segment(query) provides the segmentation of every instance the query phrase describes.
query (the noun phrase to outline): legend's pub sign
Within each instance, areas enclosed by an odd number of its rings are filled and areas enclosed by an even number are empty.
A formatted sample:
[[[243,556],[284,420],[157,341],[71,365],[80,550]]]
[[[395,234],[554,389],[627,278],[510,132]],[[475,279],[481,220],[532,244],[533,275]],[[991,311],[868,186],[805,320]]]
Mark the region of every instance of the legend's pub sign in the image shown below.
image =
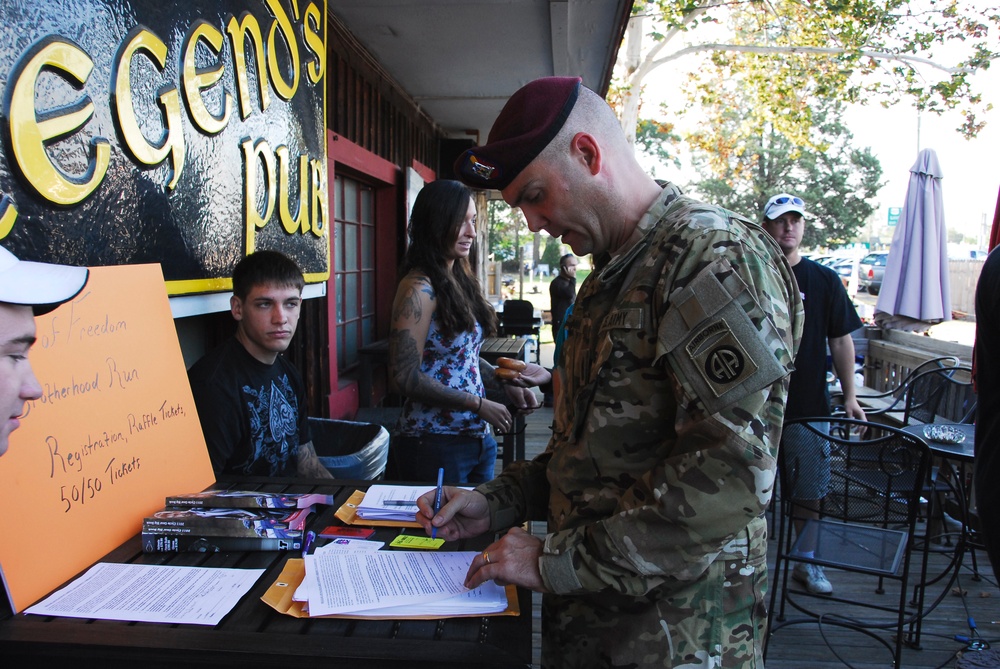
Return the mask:
[[[170,295],[227,290],[232,267],[247,253],[264,248],[279,250],[297,260],[311,283],[329,278],[329,219],[325,121],[326,0],[0,0],[0,244],[24,259],[96,266],[160,262]]]

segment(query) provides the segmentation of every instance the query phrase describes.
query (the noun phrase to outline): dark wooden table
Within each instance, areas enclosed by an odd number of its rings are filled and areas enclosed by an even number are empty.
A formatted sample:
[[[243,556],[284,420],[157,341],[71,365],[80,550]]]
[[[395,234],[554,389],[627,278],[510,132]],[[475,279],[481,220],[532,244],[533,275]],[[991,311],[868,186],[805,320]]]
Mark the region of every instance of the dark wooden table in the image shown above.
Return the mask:
[[[527,340],[519,337],[515,338],[507,337],[492,337],[484,340],[480,350],[480,357],[495,365],[496,361],[499,357],[507,357],[521,360],[525,360],[525,349],[527,344]]]
[[[505,467],[515,460],[523,460],[525,456],[525,434],[526,426],[524,413],[512,412],[514,420],[510,431],[504,434],[497,434],[500,439],[502,465]],[[494,365],[499,357],[506,357],[524,361],[527,340],[523,338],[496,337],[485,339],[480,350],[480,357]],[[496,401],[504,401],[499,396]]]
[[[5,669],[24,666],[128,667],[134,669],[187,666],[240,667],[355,667],[397,669],[404,667],[496,667],[529,667],[531,663],[531,600],[528,591],[519,591],[520,616],[492,616],[430,620],[301,619],[279,613],[260,600],[289,557],[301,557],[298,552],[142,553],[138,535],[107,555],[102,561],[127,563],[236,568],[257,568],[266,570],[251,590],[217,626],[141,623],[7,614],[0,622],[0,658]],[[337,495],[333,507],[321,506],[309,524],[313,529],[339,523],[333,513],[353,491],[371,483],[363,482],[251,478],[219,482],[222,488],[298,493],[319,492]],[[479,550],[493,540],[492,535],[448,544],[441,550]],[[44,552],[61,550],[57,538],[39,534],[39,568],[45,568]],[[402,530],[378,527],[374,538],[387,543]]]

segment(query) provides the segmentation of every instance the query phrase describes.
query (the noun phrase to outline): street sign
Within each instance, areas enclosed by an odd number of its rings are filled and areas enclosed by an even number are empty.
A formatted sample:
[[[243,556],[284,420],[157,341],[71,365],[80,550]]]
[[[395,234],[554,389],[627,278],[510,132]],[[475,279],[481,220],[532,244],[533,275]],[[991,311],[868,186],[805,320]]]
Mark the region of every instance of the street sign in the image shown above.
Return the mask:
[[[898,223],[901,213],[901,207],[890,207],[888,210],[888,226],[894,226]]]

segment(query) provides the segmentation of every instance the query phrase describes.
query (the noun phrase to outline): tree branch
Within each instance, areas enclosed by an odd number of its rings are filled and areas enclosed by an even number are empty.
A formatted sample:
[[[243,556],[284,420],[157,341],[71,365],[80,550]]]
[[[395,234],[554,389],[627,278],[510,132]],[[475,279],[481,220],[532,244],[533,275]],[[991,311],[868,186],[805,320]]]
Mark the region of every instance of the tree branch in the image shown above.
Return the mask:
[[[708,51],[722,51],[765,54],[772,53],[832,55],[850,53],[847,49],[835,47],[776,46],[743,45],[719,43],[707,43],[686,47],[651,62],[650,70],[687,55]],[[966,67],[949,67],[941,65],[927,58],[896,53],[868,50],[860,50],[861,55],[877,60],[889,60],[926,65],[950,74],[973,73],[977,69]]]

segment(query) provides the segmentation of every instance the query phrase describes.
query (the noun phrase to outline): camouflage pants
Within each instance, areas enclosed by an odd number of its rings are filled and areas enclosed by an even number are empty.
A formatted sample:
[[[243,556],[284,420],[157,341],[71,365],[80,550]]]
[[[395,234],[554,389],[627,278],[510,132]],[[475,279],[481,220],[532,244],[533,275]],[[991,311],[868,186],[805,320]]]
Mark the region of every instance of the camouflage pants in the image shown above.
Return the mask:
[[[679,589],[677,583],[668,584],[642,598],[625,598],[612,593],[578,596],[544,595],[542,607],[542,668],[595,669],[658,667],[677,669],[763,669],[762,653],[767,617],[764,596],[767,588],[766,545],[766,522],[758,518],[710,566],[698,581]]]

